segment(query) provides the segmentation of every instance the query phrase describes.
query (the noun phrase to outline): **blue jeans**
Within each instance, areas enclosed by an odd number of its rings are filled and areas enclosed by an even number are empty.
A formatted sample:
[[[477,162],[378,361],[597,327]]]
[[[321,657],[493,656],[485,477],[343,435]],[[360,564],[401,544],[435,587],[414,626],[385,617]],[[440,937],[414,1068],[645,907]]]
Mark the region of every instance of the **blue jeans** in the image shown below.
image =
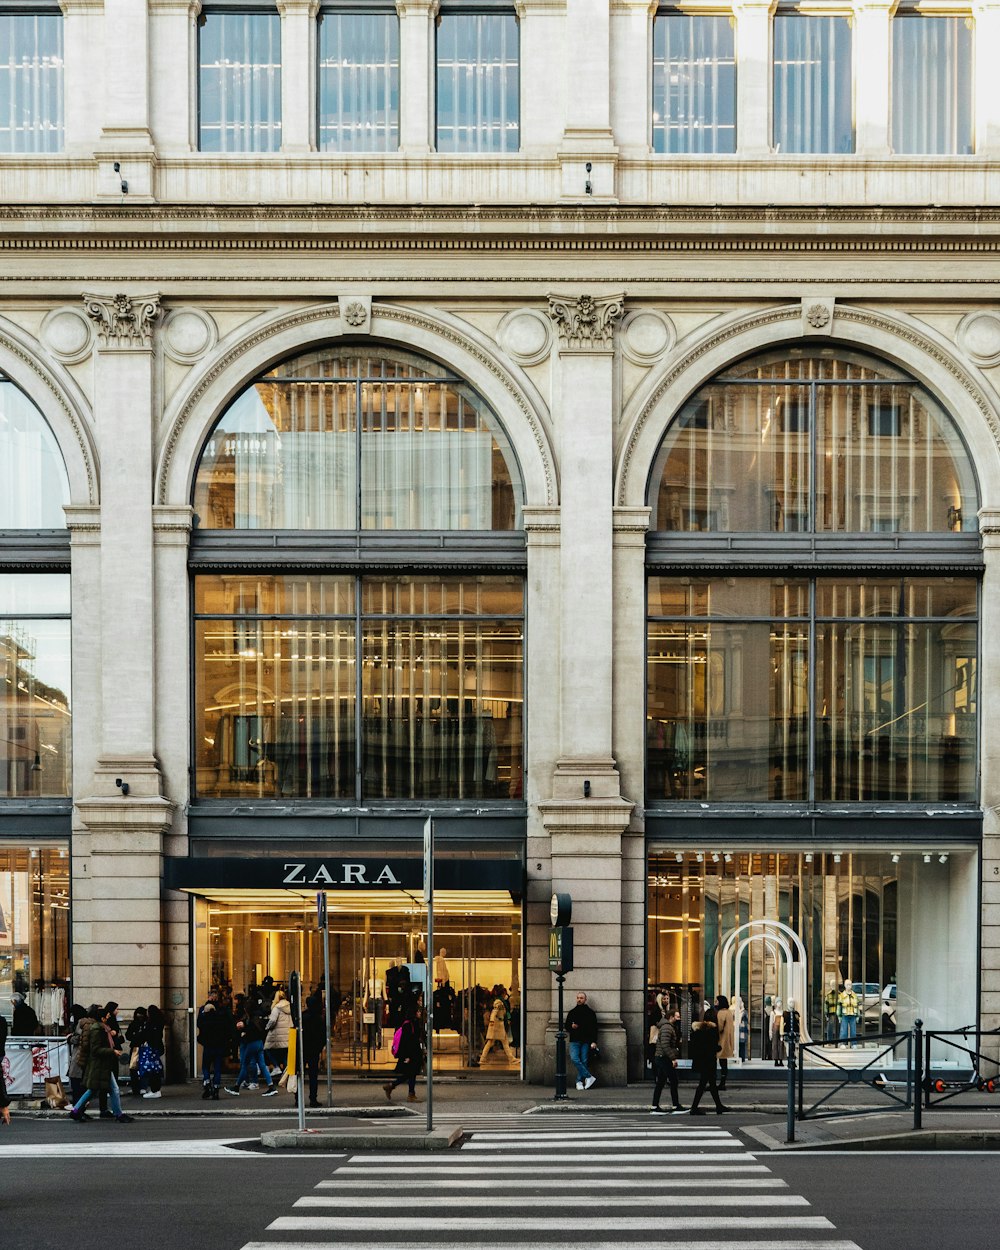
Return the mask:
[[[841,1017],[840,1026],[840,1040],[846,1040],[850,1039],[853,1046],[856,1036],[856,1016],[845,1015]]]
[[[264,1060],[263,1041],[257,1041],[241,1042],[239,1047],[240,1059],[240,1069],[235,1085],[238,1090],[243,1084],[248,1083],[259,1073],[266,1087],[270,1087],[272,1083],[270,1075]]]
[[[584,1082],[591,1077],[587,1062],[590,1050],[590,1042],[569,1041],[569,1051],[571,1060],[576,1068],[579,1082]]]
[[[123,1114],[118,1085],[114,1076],[112,1074],[108,1096],[112,1113],[118,1118]],[[87,1088],[72,1109],[74,1113],[81,1113],[95,1091]]]
[[[223,1060],[225,1056],[225,1049],[221,1047],[203,1047],[202,1068],[203,1083],[207,1085],[212,1084],[213,1070],[214,1068],[214,1086],[220,1086]]]
[[[838,1029],[839,1023],[836,1015],[828,1014],[826,1017],[825,1040],[828,1042],[834,1042],[838,1040]]]

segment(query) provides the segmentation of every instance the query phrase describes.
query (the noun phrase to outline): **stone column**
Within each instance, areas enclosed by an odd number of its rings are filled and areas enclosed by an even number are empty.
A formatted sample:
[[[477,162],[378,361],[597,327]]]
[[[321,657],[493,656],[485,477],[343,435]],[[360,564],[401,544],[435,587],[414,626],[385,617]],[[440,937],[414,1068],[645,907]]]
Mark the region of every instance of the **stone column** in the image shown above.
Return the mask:
[[[651,151],[652,59],[652,25],[658,0],[620,0],[611,15],[611,123],[613,135],[621,157],[627,159],[646,159]]]
[[[103,104],[102,80],[93,72],[94,51],[102,46],[104,33],[103,15],[91,0],[58,0],[64,19],[63,44],[64,74],[64,120],[65,148],[67,155],[91,154],[99,141]]]
[[[151,74],[150,93],[150,114],[155,146],[159,152],[185,153],[197,149],[198,67],[197,44],[197,20],[202,8],[201,0],[148,0]]]
[[[570,892],[574,900],[575,969],[567,983],[568,991],[586,990],[600,1019],[604,1057],[600,1075],[607,1084],[622,1084],[626,1078],[626,1042],[622,1016],[622,836],[628,825],[632,804],[621,796],[618,772],[612,754],[613,553],[612,474],[614,411],[613,376],[614,328],[623,311],[624,296],[550,295],[549,312],[560,336],[558,425],[562,429],[559,588],[559,754],[552,777],[551,797],[537,805],[550,842],[551,890]],[[556,1022],[554,1014],[546,1033],[546,1066],[551,1070]],[[537,944],[544,934],[536,932],[528,940]],[[552,1012],[557,1001],[550,977]]]
[[[855,150],[858,155],[880,157],[890,154],[890,12],[895,6],[896,0],[856,0],[854,11],[855,116],[856,122]]]
[[[282,153],[298,153],[315,150],[316,80],[316,20],[320,0],[276,0],[281,18],[282,96]]]
[[[562,62],[566,75],[566,121],[559,154],[562,174],[562,197],[573,200],[592,199],[614,200],[616,193],[615,179],[617,155],[611,128],[611,79],[610,6],[606,0],[567,0]],[[591,182],[591,193],[586,192],[586,182]],[[592,167],[590,173],[585,169],[588,161]]]
[[[75,548],[81,548],[81,578],[97,582],[99,607],[91,613],[98,655],[85,670],[95,713],[84,722],[99,726],[98,741],[80,749],[95,759],[89,781],[77,775],[75,824],[83,829],[74,839],[74,993],[80,999],[99,1002],[111,997],[128,1006],[163,1000],[164,985],[160,893],[164,831],[170,826],[173,807],[161,794],[159,765],[154,753],[153,545],[151,500],[153,409],[152,327],[159,311],[158,296],[85,295],[86,312],[97,324],[99,345],[94,370],[95,409],[101,441],[102,483],[98,570],[91,548],[97,536],[93,522],[86,526],[80,510],[69,517]]]
[[[981,778],[981,801],[984,815],[982,861],[981,971],[981,1001],[982,1029],[989,1030],[1000,1027],[1000,735],[993,729],[991,716],[982,718],[980,758]],[[980,691],[993,691],[1000,683],[1000,631],[995,626],[1000,617],[1000,509],[983,509],[979,513],[985,567],[981,595],[981,625],[980,632],[981,668],[978,685]]]
[[[98,199],[122,199],[121,181],[127,182],[129,202],[152,200],[154,189],[155,155],[150,130],[150,19],[147,4],[129,0],[104,0],[104,34],[101,73],[105,94],[103,124],[96,156],[99,162]],[[121,165],[118,172],[113,167],[115,160]]]
[[[435,22],[439,6],[437,0],[395,0],[400,22],[400,151],[407,154],[422,155],[432,151],[436,140],[433,125],[436,86],[435,45]]]
[[[996,157],[1000,152],[1000,100],[993,77],[994,67],[1000,63],[1000,4],[995,0],[973,0],[974,26],[974,63],[977,68],[974,77],[975,153],[980,157]]]
[[[736,21],[737,101],[737,154],[743,156],[767,156],[771,151],[770,102],[772,76],[771,53],[771,17],[777,0],[737,0],[734,6]]]

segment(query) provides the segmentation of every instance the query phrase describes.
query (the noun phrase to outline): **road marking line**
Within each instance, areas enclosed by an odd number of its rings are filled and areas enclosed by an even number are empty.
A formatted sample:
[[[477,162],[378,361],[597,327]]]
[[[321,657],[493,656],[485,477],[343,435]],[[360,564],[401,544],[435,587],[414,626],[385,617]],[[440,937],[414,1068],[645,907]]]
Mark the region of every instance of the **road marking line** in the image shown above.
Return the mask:
[[[619,1179],[600,1178],[578,1179],[526,1177],[519,1179],[476,1178],[472,1179],[407,1179],[408,1192],[412,1189],[475,1189],[519,1190],[528,1185],[535,1189],[548,1188],[561,1190],[574,1189],[594,1190],[623,1188]],[[663,1178],[661,1169],[655,1178],[628,1179],[627,1184],[629,1191],[648,1189],[699,1188],[777,1189],[787,1187],[787,1182],[779,1178],[703,1178],[699,1177]],[[381,1192],[386,1188],[383,1180],[325,1180],[318,1183],[317,1188],[360,1191],[375,1190]]]
[[[5,1144],[0,1150],[0,1158],[106,1158],[111,1153],[120,1158],[122,1149],[128,1158],[204,1157],[242,1159],[268,1158],[269,1156],[246,1150],[233,1150],[232,1146],[254,1140],[243,1137],[234,1139],[181,1141],[128,1141],[112,1145],[110,1140],[85,1142],[71,1141],[56,1143],[20,1144]],[[345,1158],[347,1153],[337,1153],[327,1157]]]
[[[861,1250],[855,1241],[839,1239],[768,1238],[764,1240],[748,1240],[737,1236],[725,1239],[669,1240],[669,1250]],[[333,1241],[257,1241],[246,1243],[240,1250],[372,1250],[372,1240],[348,1242],[339,1240]],[[546,1250],[621,1250],[621,1241],[525,1242],[512,1242],[505,1236],[503,1245],[542,1247]],[[395,1240],[381,1235],[377,1243],[380,1250],[413,1250],[417,1247],[430,1249],[434,1243],[416,1243],[410,1240]],[[659,1248],[665,1246],[663,1229],[648,1230],[646,1238],[633,1239],[634,1244]],[[483,1243],[449,1243],[448,1250],[482,1250]]]
[[[399,1156],[389,1156],[384,1162],[393,1162],[392,1175],[409,1178],[419,1176],[515,1176],[524,1175],[534,1178],[540,1175],[538,1167],[511,1165],[480,1166],[476,1163],[461,1164],[449,1161],[436,1164],[411,1164],[399,1162]],[[770,1169],[751,1158],[733,1156],[738,1162],[715,1163],[719,1156],[714,1156],[712,1163],[677,1163],[677,1156],[672,1156],[670,1164],[658,1168],[656,1175],[736,1174],[740,1175],[769,1173]],[[337,1168],[336,1176],[385,1176],[385,1167],[349,1162]],[[560,1160],[559,1177],[572,1176],[574,1172],[587,1178],[592,1170],[584,1161],[574,1168],[566,1166]],[[637,1166],[615,1168],[615,1176],[632,1177],[650,1177],[649,1168]]]
[[[630,1162],[650,1164],[660,1162],[667,1163],[676,1161],[687,1162],[704,1162],[708,1161],[737,1162],[747,1157],[745,1153],[661,1153],[655,1150],[639,1153],[559,1153],[558,1166],[562,1173],[571,1172],[575,1164],[582,1171],[598,1162],[612,1162],[617,1163]],[[523,1165],[553,1164],[553,1153],[532,1153],[527,1149],[518,1155]],[[395,1154],[365,1156],[374,1163],[397,1163],[400,1157]]]
[[[530,1133],[531,1141],[552,1140],[608,1139],[612,1140],[628,1138],[659,1139],[686,1139],[699,1137],[732,1137],[732,1133],[724,1129],[691,1128],[687,1129],[657,1129],[651,1128],[647,1130],[633,1128],[611,1132],[604,1130],[569,1130],[557,1132],[542,1130]],[[488,1131],[488,1141],[517,1141],[526,1139],[526,1132]]]
[[[281,1216],[266,1227],[268,1232],[305,1231],[319,1232],[343,1230],[372,1231],[372,1214],[342,1213],[334,1216]],[[739,1217],[740,1229],[792,1229],[816,1231],[834,1229],[832,1223],[824,1216],[767,1214]],[[505,1212],[503,1219],[503,1239],[505,1246],[511,1243],[511,1234],[517,1232],[565,1231],[565,1218],[521,1217]],[[427,1232],[464,1231],[468,1229],[471,1216],[452,1217],[448,1216],[412,1217],[406,1217],[406,1233]],[[617,1217],[612,1226],[618,1231],[650,1233],[648,1217]],[[704,1230],[707,1224],[704,1215],[671,1217],[670,1231]],[[664,1229],[654,1229],[657,1245],[662,1247]],[[598,1231],[602,1225],[590,1218],[587,1227]],[[724,1243],[732,1246],[746,1246],[741,1238]],[[578,1250],[593,1250],[586,1242],[577,1242]]]
[[[664,1138],[631,1137],[616,1139],[600,1136],[588,1137],[573,1135],[551,1138],[532,1137],[527,1141],[522,1137],[510,1140],[497,1141],[478,1138],[462,1143],[463,1152],[479,1151],[496,1153],[524,1147],[535,1148],[536,1144],[543,1141],[550,1146],[578,1144],[586,1140],[588,1146],[609,1149],[636,1148],[646,1146],[655,1146],[659,1148],[696,1147],[714,1148],[721,1147],[731,1147],[735,1141],[729,1133],[714,1136],[692,1134],[684,1137]]]
[[[685,1206],[726,1207],[805,1207],[811,1205],[806,1198],[798,1195],[708,1194],[672,1194],[660,1196],[643,1195],[643,1203],[646,1208]],[[580,1199],[571,1197],[562,1202],[552,1196],[518,1195],[517,1204],[520,1208],[543,1207],[550,1209],[578,1204]],[[452,1195],[424,1196],[406,1194],[406,1209],[449,1206],[454,1200]],[[343,1196],[329,1196],[307,1195],[296,1200],[292,1206],[301,1208],[339,1207],[344,1201]],[[621,1195],[613,1197],[601,1197],[600,1208],[635,1208],[634,1196]]]

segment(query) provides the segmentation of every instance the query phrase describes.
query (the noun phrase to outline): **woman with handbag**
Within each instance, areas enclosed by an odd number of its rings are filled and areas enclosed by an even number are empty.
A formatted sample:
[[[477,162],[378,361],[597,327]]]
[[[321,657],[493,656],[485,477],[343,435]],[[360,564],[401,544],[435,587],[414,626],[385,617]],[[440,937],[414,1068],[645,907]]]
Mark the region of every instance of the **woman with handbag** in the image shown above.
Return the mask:
[[[161,1097],[160,1089],[163,1075],[164,1033],[166,1021],[159,1007],[152,1003],[146,1011],[146,1024],[139,1046],[137,1066],[138,1083],[143,1098],[156,1099]]]
[[[291,1005],[284,991],[279,990],[275,993],[271,1011],[267,1020],[265,1039],[265,1049],[282,1073],[286,1069],[288,1060],[289,1034],[292,1022]]]
[[[393,1091],[404,1079],[408,1085],[408,1101],[413,1102],[417,1101],[415,1088],[417,1076],[423,1061],[423,1050],[419,1031],[416,1021],[416,1002],[410,996],[401,1005],[402,1024],[397,1032],[398,1038],[394,1037],[393,1046],[397,1061],[393,1079],[383,1086],[387,1100],[391,1101]]]
[[[122,1110],[116,1076],[121,1052],[121,1036],[118,1030],[116,1017],[117,1003],[110,1002],[101,1009],[99,1021],[91,1026],[88,1036],[89,1046],[84,1081],[86,1087],[82,1096],[68,1113],[70,1118],[78,1121],[84,1119],[86,1104],[96,1091],[101,1108],[101,1118],[113,1118],[121,1122],[131,1122],[132,1117],[125,1115]],[[111,1110],[106,1109],[110,1100]]]

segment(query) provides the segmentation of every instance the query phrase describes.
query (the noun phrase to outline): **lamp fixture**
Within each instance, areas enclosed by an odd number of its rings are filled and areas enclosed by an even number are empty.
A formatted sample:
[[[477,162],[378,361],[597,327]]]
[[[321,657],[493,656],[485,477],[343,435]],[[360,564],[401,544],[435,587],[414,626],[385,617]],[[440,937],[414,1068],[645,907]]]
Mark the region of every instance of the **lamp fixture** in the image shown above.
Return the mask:
[[[893,852],[891,855],[891,860],[894,864],[899,862],[900,858],[900,852]]]
[[[807,852],[804,857],[805,863],[812,863],[814,857],[812,852]]]
[[[128,194],[128,184],[126,179],[122,176],[120,162],[116,161],[113,164],[113,170],[119,176],[121,193],[124,195]]]
[[[724,862],[728,864],[732,862],[732,853],[726,852],[723,856]]]
[[[833,854],[833,860],[835,864],[839,864],[841,861],[841,853],[838,852]]]
[[[683,853],[678,850],[675,854],[675,860],[679,863],[683,862]]]
[[[704,858],[704,853],[699,850],[696,854],[696,859],[699,863],[703,862]]]
[[[939,863],[943,864],[947,862],[949,857],[948,853],[940,853],[938,859],[939,857]]]
[[[713,852],[711,856],[713,863],[718,863],[720,858],[719,852]]]
[[[924,853],[923,857],[923,861],[926,865],[930,863],[932,857],[930,853]]]
[[[591,782],[588,780],[584,780],[583,785],[583,793],[585,798],[589,798],[591,794]]]
[[[120,778],[116,778],[115,781],[116,786],[120,789],[123,796],[127,796],[131,790],[129,784]]]
[[[590,176],[592,169],[592,164],[589,160],[585,165],[585,168],[587,176],[585,183],[585,192],[588,196],[593,194],[593,188]]]

